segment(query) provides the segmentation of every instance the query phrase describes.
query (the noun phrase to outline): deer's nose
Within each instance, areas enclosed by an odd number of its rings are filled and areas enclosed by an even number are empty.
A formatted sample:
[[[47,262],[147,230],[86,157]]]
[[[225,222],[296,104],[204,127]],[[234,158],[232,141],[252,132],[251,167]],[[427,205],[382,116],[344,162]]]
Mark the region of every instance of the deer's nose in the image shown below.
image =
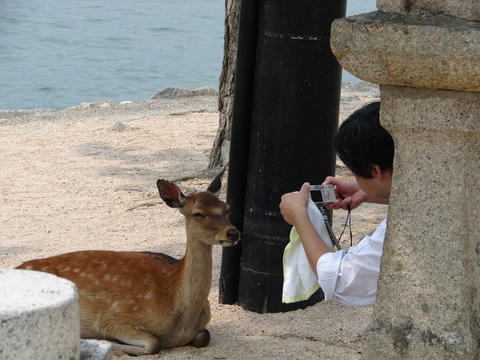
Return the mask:
[[[232,241],[238,241],[240,238],[240,233],[238,229],[228,229],[226,233],[228,239]]]

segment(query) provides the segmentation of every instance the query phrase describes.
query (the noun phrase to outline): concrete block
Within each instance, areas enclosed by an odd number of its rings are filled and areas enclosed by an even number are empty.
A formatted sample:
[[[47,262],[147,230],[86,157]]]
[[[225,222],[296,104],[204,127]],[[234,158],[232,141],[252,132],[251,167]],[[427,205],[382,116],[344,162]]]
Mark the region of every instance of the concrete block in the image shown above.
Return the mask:
[[[89,340],[80,340],[80,360],[109,360],[113,359],[111,343],[107,341],[97,340],[93,340],[87,339]]]
[[[80,325],[79,318],[78,297],[75,285],[70,281],[45,273],[22,270],[0,269],[0,359],[5,360],[57,360],[61,359],[70,360],[78,360],[80,356]]]

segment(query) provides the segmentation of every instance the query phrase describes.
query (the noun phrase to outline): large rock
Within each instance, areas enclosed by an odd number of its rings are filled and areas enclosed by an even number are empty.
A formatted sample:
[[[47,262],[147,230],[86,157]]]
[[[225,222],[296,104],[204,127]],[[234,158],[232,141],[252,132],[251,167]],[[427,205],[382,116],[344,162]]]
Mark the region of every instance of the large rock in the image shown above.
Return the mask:
[[[151,97],[150,100],[155,100],[159,99],[172,98],[191,97],[200,96],[218,96],[218,91],[212,88],[208,87],[200,87],[196,88],[167,88],[159,92]]]

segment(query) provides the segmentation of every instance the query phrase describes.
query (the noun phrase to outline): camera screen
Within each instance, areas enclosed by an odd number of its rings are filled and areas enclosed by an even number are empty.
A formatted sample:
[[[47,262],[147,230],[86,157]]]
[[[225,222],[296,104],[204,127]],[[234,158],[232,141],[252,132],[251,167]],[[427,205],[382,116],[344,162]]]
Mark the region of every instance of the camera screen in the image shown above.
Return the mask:
[[[312,200],[313,201],[317,203],[325,203],[334,202],[336,199],[334,187],[333,185],[311,185],[310,189],[310,193]]]
[[[323,197],[321,191],[312,191],[310,192],[312,201],[316,203],[323,203]]]

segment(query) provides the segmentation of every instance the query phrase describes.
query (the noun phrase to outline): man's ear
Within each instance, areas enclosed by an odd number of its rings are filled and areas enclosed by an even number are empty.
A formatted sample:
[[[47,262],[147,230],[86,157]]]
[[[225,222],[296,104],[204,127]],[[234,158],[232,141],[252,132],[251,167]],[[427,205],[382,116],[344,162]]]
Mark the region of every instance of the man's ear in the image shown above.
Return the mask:
[[[373,165],[372,169],[372,173],[373,179],[377,180],[378,182],[382,182],[384,183],[388,181],[391,181],[392,175],[392,171],[390,170],[382,170],[379,165]]]
[[[379,165],[375,164],[376,165],[373,165],[371,173],[373,177],[373,179],[378,180],[376,181],[381,181],[383,176],[383,172]]]

